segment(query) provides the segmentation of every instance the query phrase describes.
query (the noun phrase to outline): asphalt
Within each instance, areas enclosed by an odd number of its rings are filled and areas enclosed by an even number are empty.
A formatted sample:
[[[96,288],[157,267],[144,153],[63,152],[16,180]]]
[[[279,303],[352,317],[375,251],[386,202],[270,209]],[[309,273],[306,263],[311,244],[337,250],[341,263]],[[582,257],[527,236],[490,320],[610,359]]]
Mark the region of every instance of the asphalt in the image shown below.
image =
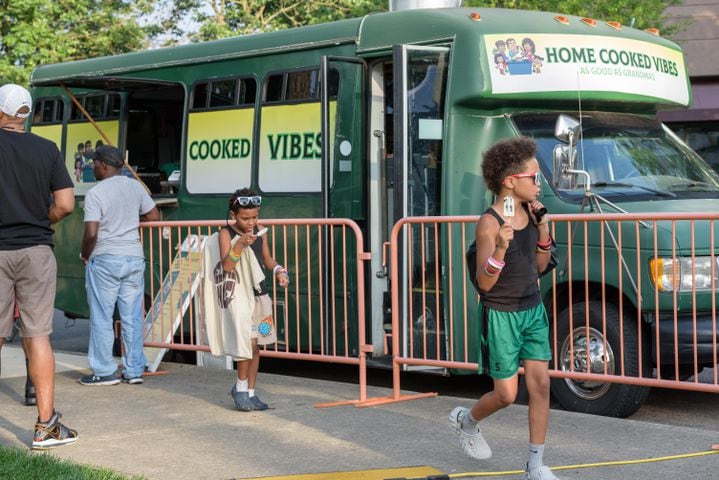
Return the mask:
[[[444,396],[364,408],[349,405],[317,409],[317,403],[358,399],[358,386],[349,383],[260,372],[258,394],[272,406],[267,412],[236,412],[229,394],[235,372],[177,363],[162,363],[160,367],[166,374],[147,377],[144,384],[88,388],[77,383],[79,377],[88,373],[86,354],[56,351],[56,408],[62,412],[64,423],[80,431],[77,443],[52,450],[50,454],[75,462],[110,468],[120,472],[161,480],[198,479],[236,479],[301,475],[302,480],[369,480],[391,478],[424,478],[442,473],[452,478],[523,478],[517,471],[524,466],[527,447],[527,406],[513,404],[483,422],[483,430],[494,452],[493,458],[480,462],[464,456],[446,417],[455,405],[471,406],[473,399]],[[624,419],[614,419],[552,409],[544,459],[562,480],[661,479],[711,479],[719,476],[719,454],[681,457],[685,454],[710,451],[719,438],[715,430],[699,427],[681,427]],[[0,445],[28,448],[37,411],[24,405],[24,357],[17,341],[3,347],[0,381]],[[680,457],[651,462],[586,467],[601,462],[631,462],[675,456]],[[388,388],[369,387],[370,398],[391,395]],[[421,466],[425,469],[373,471]],[[561,471],[557,466],[573,467]]]

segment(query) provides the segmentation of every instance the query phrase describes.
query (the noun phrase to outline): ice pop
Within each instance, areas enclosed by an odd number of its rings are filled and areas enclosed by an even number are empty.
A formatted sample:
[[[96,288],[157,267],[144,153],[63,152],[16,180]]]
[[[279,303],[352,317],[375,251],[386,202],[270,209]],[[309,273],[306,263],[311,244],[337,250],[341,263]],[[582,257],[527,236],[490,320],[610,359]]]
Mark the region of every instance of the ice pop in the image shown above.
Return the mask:
[[[515,207],[514,200],[512,196],[504,196],[503,213],[504,218],[512,218],[515,214]]]

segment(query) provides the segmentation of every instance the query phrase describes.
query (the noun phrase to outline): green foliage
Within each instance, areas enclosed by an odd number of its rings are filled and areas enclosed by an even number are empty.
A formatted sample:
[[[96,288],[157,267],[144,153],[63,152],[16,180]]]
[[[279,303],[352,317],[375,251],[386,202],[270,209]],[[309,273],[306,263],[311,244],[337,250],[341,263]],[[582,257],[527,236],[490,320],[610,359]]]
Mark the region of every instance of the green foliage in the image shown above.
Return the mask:
[[[184,0],[180,1],[162,0],[165,5],[174,5],[169,24],[177,25],[178,13],[183,12],[191,17],[199,26],[198,32],[185,32],[192,41],[210,40],[229,36],[275,30],[358,17],[374,12],[387,10],[388,0],[315,0],[311,1],[293,0]],[[590,17],[601,20],[614,20],[626,25],[642,29],[652,27],[660,28],[665,35],[676,31],[677,25],[669,26],[663,12],[668,6],[680,4],[682,0],[614,0],[610,2],[589,2],[581,0],[464,0],[463,5],[469,7],[486,7],[554,11],[565,14]],[[180,29],[175,28],[173,42],[179,41]]]
[[[665,36],[675,31],[676,27],[668,25],[664,12],[667,7],[681,4],[683,0],[618,0],[606,1],[562,0],[464,0],[463,6],[506,8],[530,10],[540,10],[591,18],[607,21],[617,21],[625,25],[640,29],[651,28],[659,28]]]
[[[193,17],[201,25],[198,32],[190,35],[193,41],[208,40],[243,34],[263,32],[334,21],[342,19],[359,17],[372,11],[384,10],[387,2],[376,0],[315,0],[311,1],[293,0],[204,0],[204,4],[211,13],[198,12]]]
[[[0,84],[8,82],[27,84],[31,70],[38,65],[134,51],[148,47],[155,38],[164,46],[189,41],[201,41],[252,33],[270,31],[358,17],[387,9],[388,0],[84,0],[0,0]],[[682,0],[614,0],[610,2],[589,2],[583,0],[464,0],[464,7],[495,7],[534,10],[545,10],[620,22],[638,28],[659,27],[663,35],[669,35],[682,27],[681,23],[668,24],[663,12],[669,6],[679,4]]]
[[[128,476],[106,469],[74,464],[65,460],[60,460],[48,454],[35,453],[15,448],[0,447],[0,478],[18,480],[34,480],[38,479],[51,480],[144,480],[142,476]]]
[[[27,84],[31,70],[37,65],[133,51],[143,48],[147,45],[148,32],[139,25],[136,19],[136,14],[149,12],[153,2],[149,0],[134,1],[124,0],[0,0],[0,85],[9,82]]]

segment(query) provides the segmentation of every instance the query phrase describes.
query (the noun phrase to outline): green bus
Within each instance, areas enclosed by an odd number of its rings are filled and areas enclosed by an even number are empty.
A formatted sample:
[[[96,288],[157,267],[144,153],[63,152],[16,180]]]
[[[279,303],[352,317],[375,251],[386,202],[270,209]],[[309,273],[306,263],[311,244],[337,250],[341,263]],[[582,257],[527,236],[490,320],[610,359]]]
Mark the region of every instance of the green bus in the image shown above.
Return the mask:
[[[719,176],[654,117],[659,109],[689,106],[691,97],[683,55],[678,46],[652,32],[636,30],[620,24],[553,13],[481,8],[447,8],[380,13],[327,24],[38,67],[32,74],[31,85],[36,105],[32,131],[55,141],[61,147],[76,188],[78,211],[56,226],[56,254],[60,263],[56,307],[72,316],[87,317],[83,265],[78,259],[82,230],[82,196],[93,183],[80,148],[103,140],[77,105],[85,109],[113,143],[128,152],[129,163],[153,193],[165,220],[220,219],[226,214],[226,200],[236,188],[249,185],[263,195],[263,218],[350,218],[360,226],[372,258],[366,275],[368,343],[373,345],[375,357],[381,357],[388,322],[390,287],[381,254],[396,222],[404,217],[478,215],[493,201],[481,177],[482,153],[498,140],[523,134],[536,139],[543,178],[541,199],[552,214],[585,212],[588,186],[614,207],[630,212],[719,211]],[[622,416],[632,413],[646,396],[646,386],[555,380],[553,391],[562,404],[574,410]],[[555,295],[559,320],[585,309],[583,289],[597,290],[600,278],[586,278],[578,261],[571,276],[560,266],[554,288],[542,282],[548,304]],[[682,307],[694,303],[701,327],[699,367],[712,365],[711,292],[705,281],[691,299],[692,269],[683,268],[678,295]],[[624,254],[647,263],[641,284],[646,298],[654,298],[654,280],[666,283],[660,305],[663,315],[674,316],[672,293],[677,278],[652,279],[648,261],[655,253],[647,239],[635,253],[625,238]],[[686,262],[689,231],[678,229],[674,246],[670,228],[658,239],[664,276],[671,275],[672,249]],[[451,280],[442,265],[440,291],[466,282],[466,272],[454,267]],[[619,309],[619,276],[604,278],[611,309]],[[696,235],[696,255],[708,255],[715,250],[706,233]],[[449,304],[445,301],[435,314],[444,343]],[[639,293],[626,290],[621,294],[623,308],[637,308]],[[612,324],[608,347],[619,353],[617,324]],[[682,309],[678,324],[691,329],[691,320]],[[568,341],[571,333],[561,327],[558,349]],[[557,235],[561,257],[571,239]],[[575,306],[568,304],[569,278],[573,279]],[[419,255],[411,255],[412,268],[426,268]],[[625,358],[627,372],[637,371],[636,358]],[[624,323],[626,337],[637,326]],[[695,267],[714,272],[705,262]],[[471,341],[469,358],[477,358]],[[648,326],[655,315],[645,315]]]

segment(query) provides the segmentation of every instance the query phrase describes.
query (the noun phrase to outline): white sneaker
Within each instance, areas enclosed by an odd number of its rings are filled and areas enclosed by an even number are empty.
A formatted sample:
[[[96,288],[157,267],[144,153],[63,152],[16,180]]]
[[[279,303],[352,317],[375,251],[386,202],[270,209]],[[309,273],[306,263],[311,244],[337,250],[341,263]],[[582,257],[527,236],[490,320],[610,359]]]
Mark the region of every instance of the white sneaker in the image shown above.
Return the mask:
[[[469,409],[462,407],[456,407],[449,413],[449,418],[452,428],[456,431],[460,438],[460,444],[465,454],[472,458],[480,460],[489,459],[492,455],[491,449],[485,440],[481,433],[480,427],[477,424],[476,433],[471,434],[462,430],[461,423],[464,416],[469,414]]]
[[[530,472],[525,470],[524,480],[560,480],[552,472],[548,466],[543,466]]]

